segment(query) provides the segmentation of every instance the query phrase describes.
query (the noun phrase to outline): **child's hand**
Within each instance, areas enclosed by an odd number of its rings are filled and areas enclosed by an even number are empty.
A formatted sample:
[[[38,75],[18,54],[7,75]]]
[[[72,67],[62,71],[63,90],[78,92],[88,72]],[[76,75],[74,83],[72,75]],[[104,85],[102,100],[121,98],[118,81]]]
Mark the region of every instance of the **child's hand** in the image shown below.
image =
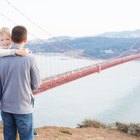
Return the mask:
[[[29,50],[24,48],[16,50],[16,55],[25,56],[28,54],[29,54]]]

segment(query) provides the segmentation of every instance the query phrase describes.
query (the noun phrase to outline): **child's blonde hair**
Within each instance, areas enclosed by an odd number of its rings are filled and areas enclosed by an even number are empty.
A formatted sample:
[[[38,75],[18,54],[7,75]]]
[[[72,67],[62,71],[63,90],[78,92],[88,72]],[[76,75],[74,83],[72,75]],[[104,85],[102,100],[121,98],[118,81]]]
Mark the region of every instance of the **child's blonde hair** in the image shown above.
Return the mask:
[[[0,35],[7,34],[7,35],[11,35],[10,29],[8,27],[4,27],[0,29]]]

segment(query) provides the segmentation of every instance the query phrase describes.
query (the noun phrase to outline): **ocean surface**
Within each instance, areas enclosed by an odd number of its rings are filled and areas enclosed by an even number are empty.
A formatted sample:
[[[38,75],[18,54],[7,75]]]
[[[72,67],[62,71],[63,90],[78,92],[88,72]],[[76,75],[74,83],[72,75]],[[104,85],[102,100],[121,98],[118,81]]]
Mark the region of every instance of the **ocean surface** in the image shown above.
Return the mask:
[[[140,122],[140,76],[140,61],[131,61],[102,71],[99,73],[93,74],[60,86],[53,89],[47,91],[35,96],[35,102],[34,115],[35,127],[39,127],[48,125],[49,126],[55,126],[76,127],[78,123],[80,123],[85,119],[94,119],[108,123],[112,123],[116,121],[126,122],[130,123],[131,122]],[[42,78],[48,76],[78,68],[79,67],[97,63],[100,61],[96,61],[78,58],[72,58],[64,56],[60,54],[57,55],[43,54],[36,55],[41,73]]]

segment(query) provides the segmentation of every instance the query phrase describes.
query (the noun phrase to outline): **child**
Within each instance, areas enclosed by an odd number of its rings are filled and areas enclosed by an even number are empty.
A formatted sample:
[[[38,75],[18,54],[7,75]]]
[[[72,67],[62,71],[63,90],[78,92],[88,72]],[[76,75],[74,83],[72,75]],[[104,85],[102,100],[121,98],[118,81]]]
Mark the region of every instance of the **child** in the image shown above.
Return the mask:
[[[24,49],[16,50],[17,49],[13,50],[9,49],[11,44],[11,41],[10,32],[9,28],[5,27],[4,27],[0,29],[0,57],[12,55],[17,55],[24,56],[28,54],[30,52],[26,49]]]

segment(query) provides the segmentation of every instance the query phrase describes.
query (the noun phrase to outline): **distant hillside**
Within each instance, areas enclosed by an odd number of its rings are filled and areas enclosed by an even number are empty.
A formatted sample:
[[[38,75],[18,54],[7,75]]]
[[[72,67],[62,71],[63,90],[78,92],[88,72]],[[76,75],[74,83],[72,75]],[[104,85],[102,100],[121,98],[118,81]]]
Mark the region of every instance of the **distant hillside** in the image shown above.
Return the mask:
[[[140,36],[140,30],[137,30],[133,31],[125,31],[117,33],[115,32],[109,33],[105,33],[95,37],[96,36],[90,37],[85,37],[73,38],[68,36],[58,37],[54,37],[47,40],[37,40],[31,41],[26,45],[34,52],[63,52],[69,54],[74,52],[77,55],[82,55],[86,54],[90,55],[94,57],[105,58],[109,58],[117,56],[128,50],[133,46],[133,51],[135,50],[139,50],[140,46],[140,42],[139,38],[135,38],[139,36]]]
[[[114,32],[108,32],[101,34],[97,35],[100,37],[104,37],[115,38],[139,38],[140,36],[140,29],[136,29],[138,30],[128,31]]]

